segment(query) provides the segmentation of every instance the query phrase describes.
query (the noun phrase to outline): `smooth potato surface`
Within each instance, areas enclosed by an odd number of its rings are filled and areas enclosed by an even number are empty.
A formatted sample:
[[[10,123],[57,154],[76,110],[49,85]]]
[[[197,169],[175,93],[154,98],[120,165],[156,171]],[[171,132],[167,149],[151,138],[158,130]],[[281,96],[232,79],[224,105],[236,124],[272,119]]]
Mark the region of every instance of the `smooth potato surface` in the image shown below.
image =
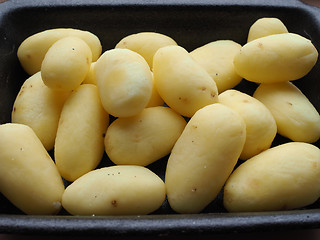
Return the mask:
[[[257,154],[269,148],[271,145],[277,133],[277,126],[274,117],[266,106],[258,100],[246,94],[239,91],[230,89],[224,92],[219,95],[219,102],[231,108],[239,113],[244,120],[246,124],[246,141],[244,147],[240,156],[240,159],[245,160],[252,157]]]
[[[148,65],[144,58],[134,51],[127,49],[113,49],[104,52],[95,65],[95,74],[100,96],[104,109],[110,114],[116,117],[128,117],[133,116],[141,112],[147,105],[151,97],[153,85],[152,78],[152,74]]]
[[[104,151],[104,135],[108,126],[109,119],[108,115],[104,110],[101,104],[97,88],[95,85],[89,84],[84,84],[77,88],[70,96],[64,105],[61,114],[58,127],[54,151],[55,161],[61,175],[68,181],[73,181],[81,176],[97,167],[102,158]]]
[[[92,60],[92,53],[89,47],[86,42],[79,38],[75,37],[67,37],[59,40],[52,45],[47,52],[43,60],[41,67],[41,75],[44,83],[50,88],[57,90],[63,90],[70,91],[76,89],[84,80],[89,71]]]
[[[173,45],[177,45],[177,43],[170,37],[160,33],[152,32],[139,32],[141,33],[132,34],[127,36],[122,39],[116,44],[115,48],[122,48],[129,49],[138,53],[146,60],[150,68],[151,69],[152,69],[153,63],[153,57],[157,50],[165,46]]]
[[[288,31],[286,27],[282,21],[280,19],[271,17],[263,17],[265,18],[260,18],[252,24],[249,30],[247,42],[249,42],[259,38],[275,34],[288,33]]]
[[[276,122],[278,133],[294,141],[299,141],[312,143],[317,141],[320,137],[320,116],[318,112],[305,95],[291,82],[283,82],[285,83],[261,84],[252,95],[257,99],[263,103],[271,112]]]
[[[186,122],[183,117],[167,107],[158,106],[144,109],[141,113],[133,117],[123,118],[118,118],[111,124],[107,130],[105,140],[105,150],[109,157],[115,164],[136,165],[145,166],[150,164],[169,154],[175,143],[181,134],[186,124]]]
[[[17,53],[18,58],[22,66],[26,72],[30,75],[32,75],[39,71],[40,71],[42,62],[49,48],[57,41],[63,38],[71,36],[78,37],[85,41],[91,49],[93,61],[96,61],[100,56],[102,51],[102,47],[99,38],[94,34],[90,32],[78,29],[66,28],[58,28],[54,29],[49,29],[35,34],[30,36],[23,41],[19,47]]]
[[[1,166],[0,171],[0,192],[17,207],[25,213],[33,215],[46,215],[55,214],[59,212],[61,208],[61,199],[64,192],[64,186],[60,175],[53,161],[32,129],[27,125],[12,123],[9,123],[0,125],[0,162]]]
[[[68,212],[74,215],[139,215],[148,214],[158,209],[165,199],[165,186],[163,181],[154,173],[148,169],[140,166],[114,166],[102,168],[92,171],[84,175],[68,186],[62,198],[62,205]]]
[[[271,83],[289,81],[300,79],[308,73],[312,69],[316,62],[318,57],[318,52],[310,40],[297,34],[289,33],[282,33],[259,38],[245,44],[234,58],[234,63],[235,71],[246,80],[259,83]]]
[[[179,213],[199,213],[212,201],[216,198],[236,164],[243,148],[245,142],[246,132],[245,124],[241,116],[235,111],[230,108],[219,103],[206,106],[197,111],[190,120],[173,148],[168,160],[165,177],[165,182],[167,190],[167,195],[169,203],[172,209]]]
[[[43,83],[40,71],[27,79],[23,84],[15,100],[11,116],[11,121],[14,123],[18,123],[27,125],[31,127],[39,138],[47,151],[53,149],[60,116],[63,105],[70,93],[69,91],[56,91],[49,88]]]
[[[205,106],[214,103],[218,101],[218,92],[216,84],[207,71],[196,62],[185,49],[179,46],[167,46],[158,50],[154,57],[153,64],[153,71],[155,84],[159,94],[167,105],[180,114],[187,117],[191,117],[196,111]]]
[[[231,40],[218,40],[213,42],[212,42],[193,50],[190,54],[210,75],[217,85],[218,91],[220,93],[226,90],[235,87],[243,79],[235,72],[233,62],[234,56],[240,51],[241,45]]]
[[[229,212],[271,211],[286,210],[304,207],[316,201],[320,196],[320,150],[315,146],[311,144],[298,142],[291,142],[271,148],[248,160],[239,166],[232,174],[225,185],[224,192],[224,205]]]

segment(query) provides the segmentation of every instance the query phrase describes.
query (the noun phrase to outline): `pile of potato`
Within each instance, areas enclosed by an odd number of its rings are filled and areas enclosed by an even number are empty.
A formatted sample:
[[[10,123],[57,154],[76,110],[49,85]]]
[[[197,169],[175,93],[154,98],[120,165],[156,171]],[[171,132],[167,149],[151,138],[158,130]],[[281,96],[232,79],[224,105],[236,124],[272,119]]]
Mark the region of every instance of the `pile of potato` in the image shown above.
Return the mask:
[[[297,34],[289,33],[284,24],[277,18],[260,18],[252,25],[249,31],[247,43],[242,46],[231,40],[214,41],[189,52],[166,35],[152,32],[143,32],[127,36],[120,40],[115,47],[102,53],[101,41],[93,33],[75,29],[53,29],[44,31],[31,36],[21,43],[17,55],[22,66],[30,76],[23,84],[13,105],[12,122],[0,125],[0,192],[26,214],[56,214],[63,208],[73,215],[138,215],[151,213],[158,209],[167,198],[171,208],[178,213],[199,213],[223,191],[224,206],[230,212],[253,211],[270,211],[300,208],[314,203],[320,196],[320,149],[313,144],[320,138],[320,115],[306,97],[292,82],[305,76],[317,62],[318,53],[311,41]],[[146,166],[169,155],[164,181]],[[234,89],[242,81],[257,82],[257,89],[252,96]],[[97,168],[105,152],[115,165],[107,167]],[[287,137],[289,142],[270,148],[277,134]],[[71,183],[66,189],[62,178]],[[54,159],[47,153],[52,149],[54,153]],[[243,162],[235,169],[239,158]],[[115,117],[110,123],[109,116]]]

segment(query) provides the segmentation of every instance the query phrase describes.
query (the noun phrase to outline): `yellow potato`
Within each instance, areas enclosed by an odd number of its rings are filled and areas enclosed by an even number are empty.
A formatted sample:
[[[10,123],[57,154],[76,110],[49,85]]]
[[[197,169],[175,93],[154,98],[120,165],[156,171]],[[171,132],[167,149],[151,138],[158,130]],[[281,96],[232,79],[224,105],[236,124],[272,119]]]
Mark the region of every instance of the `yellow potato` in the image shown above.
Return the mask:
[[[150,99],[152,91],[152,74],[148,65],[144,58],[137,53],[128,49],[114,49],[104,52],[95,65],[95,73],[97,84],[104,109],[110,114],[116,117],[128,117],[133,116],[141,112],[147,105]]]
[[[145,166],[169,154],[176,141],[181,134],[186,124],[186,122],[183,117],[167,107],[158,106],[144,109],[141,113],[133,117],[123,118],[118,118],[111,124],[107,130],[105,140],[105,150],[109,157],[115,164],[136,165]]]
[[[154,78],[152,73],[152,78],[153,84],[151,96],[149,101],[146,107],[153,107],[160,106],[164,105],[164,101],[163,100],[160,96],[156,88]]]
[[[294,141],[308,142],[311,143],[316,142],[320,136],[320,115],[312,104],[308,99],[295,85],[290,82],[282,82],[284,83],[265,84],[261,84],[255,91],[253,96],[264,104],[271,112],[277,124],[278,133]]]
[[[177,43],[171,38],[170,37],[160,33],[152,32],[139,32],[141,33],[132,34],[125,37],[119,41],[115,47],[116,48],[122,48],[129,49],[138,53],[143,57],[144,57],[148,64],[150,68],[151,69],[152,69],[153,63],[153,57],[157,50],[165,46],[173,45],[177,45]]]
[[[27,125],[12,123],[8,123],[0,125],[0,187],[0,192],[18,208],[27,214],[38,215],[55,214],[59,212],[61,208],[61,200],[64,189],[64,185],[57,169],[53,161],[32,129]]]
[[[203,210],[209,203],[215,199],[235,166],[242,150],[246,136],[246,126],[241,116],[235,111],[230,108],[219,103],[216,103],[205,107],[196,112],[188,123],[179,139],[177,141],[169,157],[165,177],[165,182],[169,204],[174,211],[181,213],[197,213]]]
[[[320,196],[320,150],[315,146],[307,143],[295,142],[288,143],[271,148],[248,160],[241,165],[232,173],[225,186],[224,191],[224,205],[227,210],[232,212],[269,211],[287,210],[304,207],[315,202]]]
[[[85,78],[82,83],[83,84],[92,84],[96,85],[96,81],[94,69],[95,62],[92,62],[90,66],[90,67],[89,71],[85,77]]]
[[[231,108],[239,113],[244,120],[246,124],[246,141],[239,159],[245,160],[254,156],[270,147],[276,135],[277,131],[277,126],[274,118],[269,110],[266,106],[256,99],[246,94],[239,91],[230,89],[226,91],[219,95],[219,102]]]
[[[234,62],[235,71],[241,76],[249,81],[260,83],[270,83],[296,80],[304,76],[312,69],[316,62],[318,57],[318,52],[311,41],[297,34],[288,33],[271,35],[254,40],[246,44],[242,47],[237,55],[235,55]]]
[[[95,85],[89,84],[84,84],[77,88],[70,96],[64,104],[59,122],[55,144],[54,154],[56,164],[61,175],[68,181],[73,181],[82,175],[96,168],[102,158],[104,151],[104,137],[109,121],[108,115],[104,110],[101,104],[97,88]]]
[[[56,91],[49,88],[43,83],[40,72],[38,72],[27,79],[22,86],[15,100],[11,116],[13,123],[18,123],[27,125],[32,128],[46,149],[47,150],[53,150],[57,129],[60,115],[63,105],[70,93],[71,92]]]
[[[185,49],[179,46],[167,46],[158,50],[153,59],[153,71],[155,84],[159,94],[166,104],[183,116],[190,117],[199,109],[207,105],[217,102],[218,98],[218,93],[216,84],[204,68],[201,67],[190,55]]]
[[[42,63],[41,68],[41,75],[44,83],[49,87],[56,90],[74,90],[82,83],[86,76],[89,71],[92,60],[92,54],[90,49],[86,42],[81,39],[77,37],[67,37],[61,39],[57,41],[50,47],[45,56]]]
[[[286,27],[282,21],[280,19],[271,17],[263,17],[265,18],[260,18],[252,24],[249,30],[247,42],[253,41],[254,40],[258,38],[264,37],[269,35],[285,33],[289,33]]]
[[[65,28],[58,28],[56,29],[51,29],[40,32],[33,35],[25,39],[21,44],[18,49],[17,55],[20,62],[25,71],[30,75],[32,75],[39,71],[40,71],[42,62],[48,50],[54,43],[60,39],[71,36],[78,37],[85,41],[91,49],[93,62],[97,60],[101,54],[102,48],[99,38],[97,36],[90,32],[77,29]]]
[[[217,85],[218,91],[220,93],[226,90],[234,87],[239,84],[242,79],[234,70],[233,61],[235,55],[240,51],[241,45],[233,41],[229,40],[219,40],[207,44],[192,51],[190,54],[210,75]]]
[[[68,186],[62,198],[62,205],[68,212],[74,215],[139,215],[148,214],[158,209],[162,204],[165,199],[165,186],[163,181],[154,173],[148,169],[140,166],[123,166],[114,166],[102,168],[92,171],[84,175]]]

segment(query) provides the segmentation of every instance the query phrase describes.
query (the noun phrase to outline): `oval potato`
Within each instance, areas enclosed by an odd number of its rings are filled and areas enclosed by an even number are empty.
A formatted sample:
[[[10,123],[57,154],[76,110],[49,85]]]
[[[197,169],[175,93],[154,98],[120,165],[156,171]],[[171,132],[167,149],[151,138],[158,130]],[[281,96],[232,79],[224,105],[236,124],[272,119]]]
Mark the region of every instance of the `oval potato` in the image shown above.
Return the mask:
[[[242,151],[246,136],[246,129],[245,124],[241,116],[235,111],[230,108],[219,103],[206,106],[197,111],[190,120],[173,148],[168,160],[165,177],[165,183],[167,190],[167,195],[168,201],[172,209],[179,213],[198,213],[204,209],[209,203],[215,199],[235,166]]]
[[[157,50],[165,46],[173,45],[177,45],[177,43],[170,37],[160,33],[152,32],[139,32],[141,33],[132,34],[127,36],[122,39],[116,44],[115,48],[122,48],[129,49],[136,52],[142,56],[147,62],[150,68],[151,69],[152,69],[153,63],[153,57]]]
[[[69,181],[73,181],[82,175],[96,168],[102,158],[104,151],[104,137],[109,121],[108,115],[104,110],[101,104],[97,88],[95,85],[89,84],[84,84],[79,87],[73,92],[65,103],[62,110],[58,127],[54,150],[55,162],[62,177]]]
[[[32,129],[27,125],[12,123],[9,123],[0,125],[0,162],[1,166],[0,171],[0,192],[12,203],[26,214],[39,215],[44,215],[55,214],[59,212],[61,208],[61,199],[64,192],[64,185],[57,169],[53,161]]]
[[[158,106],[144,109],[141,113],[133,117],[115,119],[107,130],[105,140],[105,150],[111,161],[117,164],[146,166],[169,154],[175,143],[181,134],[186,124],[186,122],[183,117],[167,107]]]
[[[318,52],[311,41],[297,34],[288,33],[271,35],[254,40],[244,45],[239,52],[234,58],[234,63],[235,71],[246,80],[259,83],[270,83],[296,80],[303,77],[312,69],[316,62],[318,57]]]
[[[246,160],[254,156],[270,147],[277,133],[277,126],[275,120],[273,116],[267,107],[262,103],[256,99],[246,94],[236,90],[227,90],[219,95],[219,103],[223,104],[231,108],[239,113],[244,120],[246,124],[246,141],[239,159]]]
[[[272,17],[263,17],[265,18],[260,18],[254,22],[251,26],[249,30],[247,42],[253,41],[254,40],[258,38],[264,37],[269,35],[285,33],[289,33],[286,27],[282,21],[280,19]]]
[[[32,75],[39,71],[40,71],[42,62],[48,50],[54,43],[60,39],[67,37],[72,36],[80,38],[86,42],[90,48],[92,53],[92,58],[95,62],[100,56],[102,51],[102,47],[99,39],[97,36],[90,32],[77,29],[67,28],[57,28],[55,29],[49,29],[32,35],[25,39],[20,45],[17,52],[17,55],[20,62],[25,71],[30,75]]]
[[[320,137],[320,116],[318,112],[305,95],[291,82],[282,82],[284,83],[262,84],[261,83],[252,96],[262,102],[271,112],[277,124],[277,129],[279,134],[292,140],[312,143],[317,141]]]
[[[41,67],[41,75],[44,83],[50,88],[57,90],[63,90],[70,91],[75,89],[82,83],[89,71],[92,60],[92,54],[90,49],[86,42],[79,38],[75,37],[67,37],[59,40],[52,45],[47,52],[43,60]]]
[[[239,84],[242,79],[234,70],[233,61],[235,55],[240,51],[241,45],[231,40],[219,40],[207,44],[196,49],[189,53],[210,75],[217,85],[218,91],[220,93],[226,90],[234,87]]]
[[[124,165],[107,167],[94,170],[84,175],[68,186],[63,195],[62,200],[63,207],[70,213],[74,215],[141,215],[148,214],[158,209],[162,204],[165,199],[165,186],[163,181],[154,173],[148,169],[140,166],[129,166]]]
[[[185,49],[179,46],[167,46],[158,50],[154,56],[153,71],[155,84],[159,94],[167,105],[180,114],[187,117],[191,117],[196,111],[205,106],[214,103],[218,102],[218,92],[216,84],[207,71],[196,62]]]
[[[23,84],[15,100],[11,116],[11,121],[14,123],[18,123],[27,125],[32,128],[46,149],[47,150],[51,150],[53,149],[60,116],[63,105],[71,92],[65,91],[56,91],[49,88],[43,83],[40,71],[27,79]]]
[[[304,207],[316,201],[320,196],[320,150],[315,146],[311,144],[298,142],[290,142],[269,149],[253,157],[242,164],[232,173],[225,186],[224,191],[224,206],[230,212],[272,211],[286,210]]]
[[[141,112],[147,105],[150,99],[152,91],[152,74],[148,65],[144,58],[137,53],[128,49],[114,49],[104,52],[95,65],[95,74],[100,96],[104,109],[110,114],[116,117],[128,117],[133,116]]]

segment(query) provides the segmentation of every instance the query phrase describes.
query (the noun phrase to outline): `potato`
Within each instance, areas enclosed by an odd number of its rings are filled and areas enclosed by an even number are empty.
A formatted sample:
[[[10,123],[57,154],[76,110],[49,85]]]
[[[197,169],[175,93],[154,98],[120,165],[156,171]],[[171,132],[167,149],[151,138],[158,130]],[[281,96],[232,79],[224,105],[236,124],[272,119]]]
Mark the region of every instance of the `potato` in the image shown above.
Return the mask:
[[[158,209],[162,204],[165,199],[165,186],[163,181],[154,173],[148,169],[140,166],[129,166],[124,165],[120,166],[114,166],[101,168],[90,172],[84,175],[68,186],[63,195],[62,200],[63,207],[70,213],[74,215],[139,215],[148,214]]]
[[[118,118],[111,124],[107,130],[105,140],[105,150],[109,157],[115,164],[134,165],[146,166],[169,154],[175,143],[181,134],[186,124],[186,122],[182,116],[177,114],[171,108],[159,106],[144,109],[141,113],[133,117],[123,118]]]
[[[248,160],[242,164],[232,173],[225,186],[224,191],[224,206],[230,212],[272,211],[286,210],[304,207],[316,201],[320,196],[320,150],[315,146],[309,143],[291,142],[271,148]]]
[[[63,107],[58,127],[54,151],[55,161],[59,171],[63,178],[69,181],[73,181],[82,175],[96,168],[102,158],[104,151],[104,137],[109,121],[108,115],[104,110],[101,104],[97,88],[95,85],[89,84],[84,84],[77,88],[70,96]]]
[[[315,108],[305,95],[291,82],[282,82],[284,83],[261,84],[256,90],[252,96],[263,103],[271,112],[277,124],[277,129],[279,134],[292,140],[311,143],[316,142],[320,136],[320,118],[319,114]]]
[[[161,48],[162,47],[172,45],[177,45],[177,43],[171,38],[170,37],[160,33],[152,32],[139,32],[141,33],[132,34],[127,36],[122,39],[116,44],[115,48],[122,48],[129,49],[138,53],[146,60],[150,68],[151,69],[152,69],[153,63],[153,57],[157,50]]]
[[[264,37],[269,35],[285,33],[289,33],[286,27],[282,21],[280,19],[272,17],[263,17],[265,18],[260,18],[252,24],[249,30],[247,42],[253,41],[254,40],[258,38]]]
[[[230,108],[219,103],[215,103],[204,107],[196,112],[190,120],[174,146],[168,160],[165,176],[165,182],[169,204],[173,210],[179,213],[198,213],[204,209],[210,202],[214,200],[232,171],[236,164],[244,145],[246,136],[246,126],[241,116],[235,111]]]
[[[180,114],[187,117],[191,117],[196,111],[205,106],[214,103],[218,101],[218,92],[216,84],[204,68],[201,67],[190,55],[185,49],[179,46],[167,46],[158,50],[154,56],[153,63],[153,71],[155,84],[159,94],[167,105]]]
[[[239,91],[230,89],[224,92],[219,95],[219,102],[231,108],[239,113],[244,120],[246,124],[246,140],[241,154],[239,159],[246,160],[254,156],[270,147],[277,133],[277,126],[274,117],[266,106],[256,99],[246,94]]]
[[[240,51],[241,45],[233,41],[229,40],[219,40],[207,44],[196,49],[189,53],[210,75],[217,85],[218,91],[220,93],[226,90],[234,87],[239,84],[242,79],[234,70],[233,61],[235,55]]]
[[[152,91],[152,75],[149,66],[142,56],[135,52],[128,49],[114,49],[104,52],[95,65],[95,73],[97,84],[104,109],[110,114],[116,117],[128,117],[136,115],[142,111],[147,105],[150,99]]]
[[[32,129],[27,125],[12,123],[8,123],[0,125],[0,187],[0,192],[18,208],[27,214],[38,215],[55,214],[59,212],[61,208],[61,200],[64,189],[64,185],[57,169],[53,161]]]
[[[46,149],[47,150],[53,150],[57,129],[60,115],[63,105],[70,93],[71,92],[56,91],[49,88],[43,83],[40,72],[38,72],[27,79],[23,84],[15,100],[11,116],[13,123],[18,123],[30,126],[34,131]]]
[[[153,107],[160,106],[164,105],[164,101],[163,100],[160,96],[156,88],[154,78],[152,73],[152,80],[153,84],[151,96],[148,103],[146,107]]]
[[[316,62],[318,57],[318,52],[311,41],[297,34],[291,33],[282,33],[259,38],[248,43],[243,46],[234,58],[234,63],[235,71],[246,80],[259,83],[271,83],[295,80],[303,77],[312,69]]]
[[[90,66],[89,70],[82,83],[83,84],[92,84],[96,85],[96,81],[94,69],[94,66],[96,62],[92,62]]]
[[[48,50],[54,43],[60,39],[71,36],[78,37],[85,41],[91,49],[93,62],[97,60],[101,54],[102,48],[99,38],[97,36],[90,32],[77,29],[67,28],[59,28],[55,29],[49,29],[35,34],[25,39],[20,45],[17,52],[17,55],[20,62],[25,71],[30,75],[32,75],[39,71],[40,71],[42,62]]]
[[[44,83],[49,87],[56,90],[74,90],[82,83],[86,76],[89,71],[92,60],[92,54],[90,49],[86,42],[81,39],[77,37],[67,37],[59,40],[52,45],[47,52],[43,60],[41,67],[41,75]]]

